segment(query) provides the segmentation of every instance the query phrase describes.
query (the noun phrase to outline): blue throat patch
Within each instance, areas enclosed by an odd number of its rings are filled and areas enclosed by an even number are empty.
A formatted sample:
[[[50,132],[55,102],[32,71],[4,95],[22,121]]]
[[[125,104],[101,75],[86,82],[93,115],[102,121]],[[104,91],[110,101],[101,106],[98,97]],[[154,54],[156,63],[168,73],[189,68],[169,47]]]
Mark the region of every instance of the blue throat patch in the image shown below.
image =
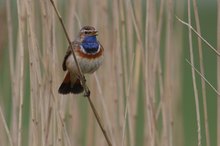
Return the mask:
[[[86,53],[96,53],[98,51],[99,45],[98,41],[97,40],[96,36],[88,36],[86,37],[85,37],[82,43],[82,46]]]

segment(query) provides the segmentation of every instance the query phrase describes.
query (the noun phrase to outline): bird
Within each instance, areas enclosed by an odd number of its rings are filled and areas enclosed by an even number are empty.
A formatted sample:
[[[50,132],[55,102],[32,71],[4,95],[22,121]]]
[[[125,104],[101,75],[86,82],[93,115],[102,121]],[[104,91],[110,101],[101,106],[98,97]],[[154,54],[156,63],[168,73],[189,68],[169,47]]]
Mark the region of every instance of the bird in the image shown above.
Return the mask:
[[[80,30],[76,39],[72,42],[73,50],[82,73],[85,74],[91,74],[95,72],[101,65],[103,63],[104,57],[104,49],[102,45],[100,43],[97,38],[98,32],[93,26],[85,26],[80,29]],[[68,72],[65,75],[64,79],[59,88],[58,91],[61,94],[67,94],[71,93],[76,94],[83,93],[84,89],[80,81],[79,74],[80,74],[77,67],[73,56],[72,53],[71,47],[69,46],[64,57],[62,65],[63,70]]]

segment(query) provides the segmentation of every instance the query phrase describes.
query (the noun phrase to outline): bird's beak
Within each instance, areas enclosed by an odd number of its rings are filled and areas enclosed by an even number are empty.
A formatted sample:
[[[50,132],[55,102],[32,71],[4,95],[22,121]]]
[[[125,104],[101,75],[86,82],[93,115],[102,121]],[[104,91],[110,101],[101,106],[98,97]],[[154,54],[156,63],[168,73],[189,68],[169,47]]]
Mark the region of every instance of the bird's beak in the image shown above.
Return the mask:
[[[94,31],[93,31],[92,35],[97,36],[98,35],[98,31],[96,30]]]

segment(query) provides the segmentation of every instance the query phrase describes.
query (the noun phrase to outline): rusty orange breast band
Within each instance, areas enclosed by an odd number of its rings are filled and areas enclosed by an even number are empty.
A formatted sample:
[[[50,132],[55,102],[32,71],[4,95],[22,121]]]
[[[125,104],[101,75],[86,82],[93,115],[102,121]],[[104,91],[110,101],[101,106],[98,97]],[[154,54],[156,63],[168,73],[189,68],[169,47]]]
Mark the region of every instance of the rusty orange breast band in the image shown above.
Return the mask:
[[[74,50],[78,56],[82,57],[83,58],[93,59],[98,58],[103,55],[104,50],[102,46],[101,45],[99,52],[98,52],[94,54],[90,53],[92,54],[86,53],[85,53],[79,48],[78,48],[75,50]]]

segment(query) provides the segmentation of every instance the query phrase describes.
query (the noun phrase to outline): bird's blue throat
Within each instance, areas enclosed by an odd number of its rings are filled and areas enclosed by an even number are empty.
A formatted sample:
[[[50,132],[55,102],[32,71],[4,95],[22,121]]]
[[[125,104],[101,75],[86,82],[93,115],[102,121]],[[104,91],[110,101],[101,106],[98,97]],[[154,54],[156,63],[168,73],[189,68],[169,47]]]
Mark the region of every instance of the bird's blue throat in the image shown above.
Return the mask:
[[[82,44],[81,44],[86,53],[96,53],[97,52],[99,48],[99,44],[97,40],[96,36],[86,36],[83,41]]]

